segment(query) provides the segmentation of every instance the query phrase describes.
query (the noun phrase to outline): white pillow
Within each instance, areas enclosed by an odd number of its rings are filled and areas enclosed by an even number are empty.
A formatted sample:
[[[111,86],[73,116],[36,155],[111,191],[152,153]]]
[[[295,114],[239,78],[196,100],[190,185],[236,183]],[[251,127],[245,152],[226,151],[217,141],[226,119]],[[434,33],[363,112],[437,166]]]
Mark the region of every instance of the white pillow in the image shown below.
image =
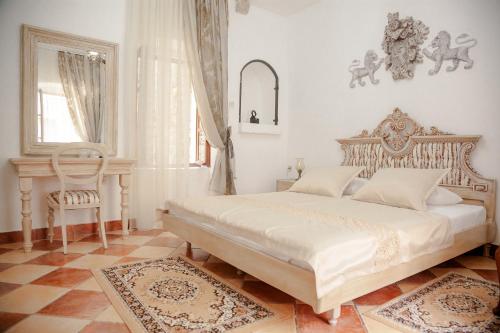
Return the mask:
[[[453,192],[443,187],[438,186],[431,194],[426,201],[427,205],[441,206],[442,205],[454,205],[463,202],[463,200],[460,196]],[[369,179],[357,177],[356,176],[349,184],[344,191],[343,195],[353,195],[367,183],[369,182]]]
[[[292,185],[288,191],[306,193],[340,198],[346,187],[365,167],[343,166],[337,166],[339,167],[315,168],[308,169],[300,179]]]
[[[379,169],[372,177],[369,182],[353,195],[352,199],[356,200],[368,202],[418,210],[423,211],[427,210],[426,201],[444,176],[448,173],[450,169],[424,169],[402,168],[386,168],[384,169]]]
[[[428,205],[453,205],[461,203],[463,201],[461,197],[455,193],[445,188],[438,186],[431,194],[427,200],[426,203]]]
[[[369,180],[365,178],[356,177],[351,181],[344,191],[343,195],[352,195],[355,193],[362,187],[367,183],[369,182]]]

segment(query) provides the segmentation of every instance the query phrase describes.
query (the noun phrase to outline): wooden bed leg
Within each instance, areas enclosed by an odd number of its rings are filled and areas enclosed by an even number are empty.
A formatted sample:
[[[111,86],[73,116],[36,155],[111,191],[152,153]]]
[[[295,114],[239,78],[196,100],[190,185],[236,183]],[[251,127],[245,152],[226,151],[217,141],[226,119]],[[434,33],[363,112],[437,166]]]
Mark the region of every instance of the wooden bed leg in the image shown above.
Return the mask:
[[[486,257],[490,257],[491,255],[491,244],[486,244],[484,245],[483,246],[483,256]]]
[[[495,255],[497,270],[499,270],[500,272],[500,247],[498,247],[495,253]],[[493,313],[497,316],[500,316],[500,298],[499,296],[499,301],[497,306],[493,309]]]
[[[192,244],[189,242],[185,242],[187,243],[186,250],[186,256],[188,257],[192,257]]]
[[[341,312],[341,306],[339,305],[327,312],[328,321],[330,325],[335,326],[337,323],[337,321],[340,316]]]

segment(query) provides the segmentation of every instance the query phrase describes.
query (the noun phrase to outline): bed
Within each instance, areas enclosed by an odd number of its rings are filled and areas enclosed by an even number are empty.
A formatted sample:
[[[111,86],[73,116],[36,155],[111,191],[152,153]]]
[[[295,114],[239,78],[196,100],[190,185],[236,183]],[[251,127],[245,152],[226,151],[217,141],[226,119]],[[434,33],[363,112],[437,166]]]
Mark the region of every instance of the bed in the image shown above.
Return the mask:
[[[426,130],[397,108],[371,132],[364,131],[358,136],[339,140],[345,155],[343,165],[365,167],[360,177],[369,178],[380,168],[389,167],[433,168],[450,168],[451,172],[443,179],[441,185],[458,194],[465,200],[461,205],[430,207],[425,213],[356,201],[346,197],[338,199],[288,192],[191,200],[171,204],[171,214],[163,214],[164,226],[190,243],[194,243],[219,258],[312,306],[316,313],[328,312],[333,325],[340,312],[341,304],[417,273],[491,241],[495,233],[495,181],[481,177],[470,165],[470,155],[480,137],[452,135],[433,128]],[[370,220],[370,232],[356,232],[358,225],[351,225],[345,233],[339,232],[337,239],[324,237],[323,234],[335,234],[320,224],[309,225],[304,222],[309,211],[315,212],[315,218],[325,218],[332,212],[367,220],[369,216],[385,216],[384,224],[390,223],[391,229],[374,228],[378,222]],[[374,251],[374,240],[388,249],[395,238],[392,230],[397,230],[398,248],[397,257],[386,255],[393,252]],[[306,250],[315,247],[314,256]],[[354,262],[345,252],[358,259]],[[286,238],[281,230],[287,230]]]

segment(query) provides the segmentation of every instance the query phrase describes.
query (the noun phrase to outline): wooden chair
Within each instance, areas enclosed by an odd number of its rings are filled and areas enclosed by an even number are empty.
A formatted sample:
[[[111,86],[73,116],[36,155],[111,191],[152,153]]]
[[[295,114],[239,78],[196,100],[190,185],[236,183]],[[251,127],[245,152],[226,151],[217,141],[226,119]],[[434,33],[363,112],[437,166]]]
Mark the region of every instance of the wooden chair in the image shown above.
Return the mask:
[[[65,210],[96,208],[96,215],[104,248],[107,248],[107,243],[104,223],[101,217],[100,210],[103,205],[102,185],[104,170],[106,169],[108,160],[107,151],[105,145],[94,143],[70,143],[62,144],[52,155],[52,165],[60,182],[60,191],[51,192],[47,197],[49,210],[48,224],[49,228],[48,232],[49,240],[52,243],[54,235],[54,210],[58,208],[62,232],[64,254],[67,254],[67,239],[65,215]],[[59,161],[62,153],[71,151],[76,153],[81,150],[98,152],[101,157],[101,162],[97,169],[95,174],[78,176],[68,176],[60,165]],[[71,184],[82,185],[87,185],[96,183],[96,190],[67,190],[65,186]]]

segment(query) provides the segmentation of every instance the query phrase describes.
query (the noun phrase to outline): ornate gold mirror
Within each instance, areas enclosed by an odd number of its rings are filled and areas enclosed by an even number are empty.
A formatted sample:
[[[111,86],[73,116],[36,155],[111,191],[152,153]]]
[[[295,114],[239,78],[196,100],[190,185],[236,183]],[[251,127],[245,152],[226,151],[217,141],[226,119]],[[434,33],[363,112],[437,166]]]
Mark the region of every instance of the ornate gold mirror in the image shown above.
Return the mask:
[[[117,64],[118,48],[117,44],[59,32],[23,25],[22,30],[22,71],[23,93],[22,104],[23,126],[23,141],[22,150],[23,154],[50,154],[60,143],[77,142],[105,143],[111,155],[116,155],[117,89]]]

